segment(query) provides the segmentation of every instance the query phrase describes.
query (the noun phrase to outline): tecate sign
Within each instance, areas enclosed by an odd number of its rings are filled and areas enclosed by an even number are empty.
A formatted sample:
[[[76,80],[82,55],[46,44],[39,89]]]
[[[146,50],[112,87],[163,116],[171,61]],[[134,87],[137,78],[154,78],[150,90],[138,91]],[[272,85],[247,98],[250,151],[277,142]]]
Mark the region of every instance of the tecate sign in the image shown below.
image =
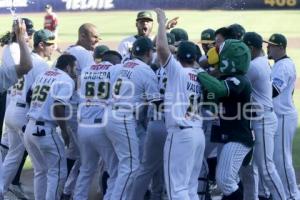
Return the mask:
[[[114,5],[113,0],[63,0],[61,1],[66,3],[66,10],[96,10],[105,9],[103,10],[113,9],[114,7]]]

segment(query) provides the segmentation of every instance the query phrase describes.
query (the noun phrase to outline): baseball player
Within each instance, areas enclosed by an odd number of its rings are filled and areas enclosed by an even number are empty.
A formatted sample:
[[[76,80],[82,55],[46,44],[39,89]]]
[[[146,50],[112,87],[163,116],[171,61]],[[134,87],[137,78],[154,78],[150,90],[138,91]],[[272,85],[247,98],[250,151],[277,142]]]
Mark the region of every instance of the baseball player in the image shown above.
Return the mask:
[[[114,189],[112,194],[111,199],[124,199],[128,198],[128,190],[130,187],[134,176],[139,165],[139,140],[136,133],[136,124],[143,109],[148,102],[156,98],[158,94],[158,88],[156,76],[148,64],[151,64],[153,53],[153,43],[148,37],[140,37],[134,42],[132,51],[134,58],[123,63],[118,79],[116,80],[113,92],[113,100],[112,105],[108,110],[108,123],[105,128],[107,136],[112,143],[119,161],[118,168],[118,174]]]
[[[93,52],[100,38],[97,29],[95,25],[89,23],[85,23],[80,26],[78,32],[78,39],[75,45],[71,45],[71,46],[67,48],[66,52],[76,57],[77,63],[76,69],[77,79],[78,81],[80,78],[81,70],[92,65],[94,62],[93,56]],[[70,144],[67,150],[68,178],[65,185],[63,197],[65,199],[69,199],[73,193],[77,178],[80,165],[79,150],[79,145],[77,139],[77,128],[78,124],[77,119],[77,106],[79,102],[78,94],[74,92],[74,93],[71,99],[72,109],[72,118],[67,122],[72,129],[72,134],[75,134],[70,136]]]
[[[160,96],[160,100],[156,102],[152,102],[153,104],[149,107],[148,116],[149,120],[147,128],[147,132],[144,144],[144,150],[140,165],[138,169],[135,177],[133,183],[132,188],[129,199],[143,199],[149,186],[152,178],[151,191],[151,200],[157,200],[161,199],[164,190],[163,171],[163,151],[167,133],[165,125],[165,119],[163,109],[162,109],[165,91],[166,90],[167,80],[166,73],[164,68],[158,68],[156,72],[158,83]],[[174,40],[168,40],[168,44],[170,45],[174,44]]]
[[[108,46],[104,45],[98,45],[94,50],[93,57],[96,64],[100,63],[101,61],[102,63],[102,57],[104,54],[106,52],[110,50]]]
[[[24,37],[26,31],[26,27],[24,22],[20,20],[18,20],[14,25],[14,32],[15,32],[20,49],[20,64],[16,64],[11,66],[6,66],[0,67],[0,94],[18,81],[18,78],[20,78],[32,68],[32,63],[29,51]],[[0,153],[0,199],[3,198],[3,192],[2,175],[3,171],[2,168],[2,157]]]
[[[198,104],[201,99],[201,86],[197,81],[197,74],[201,69],[195,69],[196,64],[197,52],[195,44],[187,41],[183,41],[179,44],[176,56],[178,61],[171,55],[167,41],[165,28],[166,18],[164,11],[157,9],[158,33],[156,46],[157,48],[157,54],[160,62],[165,69],[168,80],[165,93],[165,111],[166,125],[168,134],[164,149],[164,173],[167,191],[169,199],[187,200],[191,199],[195,200],[198,199],[197,191],[198,183],[198,176],[200,172],[205,145],[205,140],[202,128],[202,120],[199,114]]]
[[[235,23],[236,24],[232,24],[229,26],[228,27],[231,31],[234,37],[231,39],[234,39],[241,40],[245,34],[246,33],[245,29],[242,25]]]
[[[200,59],[200,61],[204,59],[204,57],[205,59],[209,49],[215,45],[213,45],[215,42],[215,31],[212,29],[206,29],[201,32],[201,38],[199,42],[197,43],[201,44],[201,46],[204,52],[204,54]]]
[[[250,176],[245,177],[242,181],[244,186],[244,199],[254,200],[258,198],[258,177],[254,177],[256,173],[255,173],[253,168],[258,168],[258,172],[270,191],[274,200],[285,200],[286,198],[283,185],[276,168],[273,160],[274,150],[275,133],[277,128],[277,118],[273,110],[272,97],[271,69],[269,65],[268,60],[263,54],[262,47],[263,41],[261,36],[254,32],[248,32],[243,36],[243,41],[250,49],[252,58],[249,69],[246,75],[250,81],[252,86],[252,94],[253,108],[257,110],[254,117],[256,118],[252,120],[252,126],[255,136],[255,143],[253,155],[253,164],[249,166],[250,170]],[[255,179],[255,182],[250,180]],[[246,183],[250,182],[250,184]]]
[[[7,108],[5,116],[5,123],[8,129],[9,144],[9,148],[8,153],[4,161],[3,166],[3,171],[5,172],[3,176],[3,191],[4,195],[8,190],[8,187],[11,183],[16,174],[23,159],[25,148],[23,142],[23,133],[22,128],[28,122],[26,115],[28,111],[29,107],[28,102],[29,102],[28,98],[30,89],[36,77],[40,74],[47,70],[49,66],[44,59],[46,57],[51,55],[54,49],[54,37],[53,33],[47,30],[40,30],[35,33],[34,38],[34,49],[32,53],[32,59],[33,67],[28,73],[18,80],[18,83],[14,85],[11,91],[10,102]]]
[[[277,131],[275,135],[275,141],[274,146],[276,146],[274,153],[274,160],[279,174],[283,183],[286,197],[289,199],[300,199],[300,194],[297,185],[295,173],[292,162],[292,149],[293,139],[296,132],[298,119],[297,111],[293,102],[293,93],[295,88],[296,76],[296,69],[292,60],[288,57],[286,53],[287,41],[284,35],[280,34],[272,34],[267,42],[268,44],[267,49],[268,57],[276,62],[273,66],[271,75],[273,87],[273,106],[278,119],[278,124]]]
[[[171,30],[170,33],[170,34],[174,35],[175,41],[174,45],[177,46],[178,46],[178,44],[182,41],[188,41],[189,39],[188,34],[184,29],[180,28],[175,28]]]
[[[11,67],[10,66],[19,64],[20,60],[20,48],[16,38],[15,33],[11,33],[9,32],[1,38],[1,47],[3,44],[2,56],[1,60],[2,66],[3,68],[4,66]],[[7,130],[6,126],[2,136],[2,127],[4,119],[5,110],[9,103],[10,96],[10,92],[9,88],[6,92],[2,93],[1,94],[1,114],[0,127],[1,145],[2,159],[4,160],[8,150],[8,140]],[[33,23],[30,19],[26,18],[22,18],[22,19],[25,24],[28,37],[32,37],[32,34],[34,33],[33,24]],[[17,185],[19,185],[19,177],[16,176],[15,180],[16,180]],[[28,42],[27,37],[24,38],[26,38],[26,42]],[[21,167],[22,168],[23,164]]]
[[[132,46],[136,39],[139,37],[143,36],[150,37],[151,31],[152,33],[153,23],[153,19],[152,15],[150,11],[140,11],[137,15],[136,21],[137,35],[131,36],[126,38],[122,40],[118,47],[118,52],[122,55],[123,59],[128,59],[130,58]]]
[[[224,144],[218,156],[218,160],[216,176],[217,185],[221,190],[224,195],[223,200],[230,200],[243,199],[243,194],[238,184],[239,178],[238,173],[243,163],[247,164],[245,157],[251,150],[254,143],[254,139],[250,127],[250,115],[246,112],[248,104],[250,107],[251,84],[245,75],[247,72],[251,58],[249,49],[244,43],[238,40],[226,40],[222,46],[219,56],[219,70],[224,74],[219,80],[211,76],[204,72],[198,73],[198,78],[202,85],[211,95],[211,100],[219,102],[220,109],[219,116],[219,120],[212,125],[212,137],[211,141]],[[238,114],[241,109],[246,114],[238,115]]]
[[[0,79],[2,80],[0,84],[0,94],[18,81],[18,78],[20,78],[25,74],[31,69],[32,65],[30,54],[25,40],[26,28],[25,24],[23,21],[19,20],[15,23],[14,28],[15,33],[17,38],[17,42],[19,43],[20,51],[20,63],[21,64],[8,67],[6,66],[0,67]]]
[[[63,55],[58,58],[55,68],[48,70],[37,77],[32,87],[32,94],[30,108],[28,113],[29,121],[26,127],[24,138],[25,146],[32,161],[34,170],[34,191],[35,199],[46,200],[60,200],[64,184],[67,177],[67,168],[64,145],[56,131],[57,124],[59,126],[66,146],[69,144],[69,132],[72,130],[66,126],[66,119],[71,116],[65,116],[65,110],[66,106],[71,107],[69,102],[75,87],[74,78],[76,75],[75,69],[76,59],[73,55]]]
[[[80,144],[81,166],[75,189],[74,200],[79,200],[88,199],[89,185],[90,187],[93,176],[98,168],[97,168],[100,156],[103,158],[105,165],[110,176],[108,180],[108,187],[104,199],[111,199],[112,191],[117,175],[118,160],[117,156],[114,152],[112,143],[108,139],[105,133],[104,128],[106,122],[104,118],[104,112],[111,94],[111,84],[113,80],[116,80],[120,66],[121,65],[115,65],[121,63],[122,57],[117,51],[107,51],[102,56],[102,62],[90,66],[83,69],[80,82],[80,96],[81,98],[78,113],[79,117],[78,136],[78,140]]]

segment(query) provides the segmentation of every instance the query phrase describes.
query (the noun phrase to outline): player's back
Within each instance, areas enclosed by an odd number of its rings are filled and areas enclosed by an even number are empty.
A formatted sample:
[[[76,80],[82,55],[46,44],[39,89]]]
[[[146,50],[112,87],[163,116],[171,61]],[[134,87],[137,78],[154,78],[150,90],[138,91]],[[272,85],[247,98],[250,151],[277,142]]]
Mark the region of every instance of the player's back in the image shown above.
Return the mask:
[[[47,63],[42,57],[35,53],[32,53],[31,55],[33,67],[32,68],[29,72],[22,77],[18,79],[18,82],[12,87],[11,92],[11,101],[25,104],[28,91],[29,91],[37,76],[49,69],[49,65]]]
[[[68,47],[66,51],[68,53],[74,56],[76,56],[75,57],[77,61],[77,67],[76,69],[78,78],[79,78],[82,70],[86,67],[88,67],[94,64],[93,56],[93,52],[88,50],[83,47],[79,45],[73,45],[69,47]]]
[[[199,104],[201,101],[202,95],[202,91],[201,86],[197,80],[197,74],[200,72],[199,69],[188,67],[183,67],[171,54],[165,68],[167,76],[167,83],[165,97],[165,108],[166,122],[167,128],[182,126],[202,127],[202,120],[199,114]]]
[[[156,76],[153,70],[145,63],[138,59],[133,59],[127,61],[123,64],[118,77],[114,85],[113,96],[113,100],[115,105],[121,105],[125,107],[131,107],[129,108],[135,107],[148,101],[158,96],[158,84]]]
[[[53,111],[55,101],[57,101],[66,105],[67,105],[70,98],[74,90],[75,85],[73,80],[69,76],[66,72],[56,68],[52,68],[54,69],[50,69],[38,76],[32,86],[32,95],[30,107],[28,114],[29,118],[36,120],[51,122],[54,120]]]
[[[254,102],[259,104],[262,108],[264,106],[270,108],[274,107],[273,106],[272,101],[272,91],[271,72],[271,68],[268,61],[267,57],[263,56],[261,56],[254,59],[250,62],[250,66],[248,71],[246,75],[249,79],[251,83],[252,89],[252,93],[251,95]]]
[[[113,85],[113,81],[116,80],[117,72],[120,67],[119,65],[114,65],[109,62],[102,62],[98,64],[94,64],[89,67],[87,67],[82,71],[80,79],[80,90],[79,88],[80,99],[79,114],[81,118],[101,117],[102,114],[105,108],[109,103],[109,99],[111,98],[111,93]]]

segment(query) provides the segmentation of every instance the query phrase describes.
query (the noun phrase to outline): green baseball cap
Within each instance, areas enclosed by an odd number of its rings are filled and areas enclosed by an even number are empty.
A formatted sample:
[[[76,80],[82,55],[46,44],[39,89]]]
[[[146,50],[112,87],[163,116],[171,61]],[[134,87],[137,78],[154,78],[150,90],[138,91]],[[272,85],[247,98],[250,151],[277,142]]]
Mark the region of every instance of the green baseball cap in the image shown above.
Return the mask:
[[[133,43],[132,52],[135,55],[142,55],[148,51],[152,49],[153,50],[155,50],[153,42],[147,37],[140,37]]]
[[[183,29],[181,28],[175,28],[171,30],[170,33],[174,35],[175,39],[175,42],[182,41],[187,41],[189,39],[188,36],[187,32]]]
[[[177,51],[177,58],[182,61],[191,61],[196,59],[197,58],[197,54],[198,52],[196,46],[193,42],[187,41],[181,41],[179,45]]]
[[[204,44],[211,44],[215,42],[215,31],[212,29],[207,29],[203,31],[202,30],[201,37],[201,41],[200,39],[199,43]]]
[[[105,45],[98,45],[94,50],[94,58],[101,58],[101,57],[105,52],[110,50],[109,47],[108,47]]]
[[[244,27],[241,25],[236,23],[231,25],[227,28],[231,29],[233,34],[235,38],[236,39],[241,40],[245,33],[246,32]]]
[[[287,44],[287,40],[285,36],[281,34],[277,33],[273,34],[272,34],[268,41],[263,41],[266,43],[278,46],[282,46],[282,47],[286,48]]]
[[[249,32],[245,33],[245,34],[243,38],[243,42],[248,46],[252,46],[258,48],[262,48],[263,40],[261,36],[255,32]]]
[[[48,44],[54,44],[55,42],[55,35],[50,31],[46,29],[42,29],[40,30],[35,32],[33,39],[35,45],[36,44],[37,44],[41,42],[44,42]]]
[[[153,19],[152,15],[150,11],[140,11],[137,15],[136,21],[143,19],[150,20],[148,21],[153,21]]]

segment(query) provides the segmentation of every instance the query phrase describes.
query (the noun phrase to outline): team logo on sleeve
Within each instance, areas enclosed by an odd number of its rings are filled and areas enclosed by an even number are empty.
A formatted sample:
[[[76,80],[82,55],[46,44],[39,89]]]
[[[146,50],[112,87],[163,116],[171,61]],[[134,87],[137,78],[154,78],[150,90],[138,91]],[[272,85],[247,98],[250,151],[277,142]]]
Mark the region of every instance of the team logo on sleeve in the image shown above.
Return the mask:
[[[280,88],[281,87],[282,87],[284,82],[280,79],[278,78],[274,78],[273,80],[273,84]]]

